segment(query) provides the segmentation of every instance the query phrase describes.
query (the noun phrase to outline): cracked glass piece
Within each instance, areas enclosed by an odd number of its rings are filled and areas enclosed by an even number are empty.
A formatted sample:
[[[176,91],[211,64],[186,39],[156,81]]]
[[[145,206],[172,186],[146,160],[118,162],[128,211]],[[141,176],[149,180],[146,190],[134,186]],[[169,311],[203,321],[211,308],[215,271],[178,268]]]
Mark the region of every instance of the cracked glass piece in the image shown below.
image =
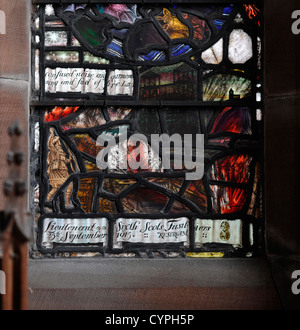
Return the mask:
[[[219,64],[223,59],[223,39],[221,39],[213,45],[202,53],[202,57],[203,61],[209,64]]]

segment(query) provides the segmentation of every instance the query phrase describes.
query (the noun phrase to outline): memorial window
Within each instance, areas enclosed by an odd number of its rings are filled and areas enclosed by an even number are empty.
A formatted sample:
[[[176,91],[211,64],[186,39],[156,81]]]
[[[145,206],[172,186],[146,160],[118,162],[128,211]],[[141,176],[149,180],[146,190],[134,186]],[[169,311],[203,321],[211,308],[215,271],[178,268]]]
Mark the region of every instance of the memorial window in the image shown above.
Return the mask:
[[[31,152],[31,184],[35,234],[32,253],[36,256],[118,256],[179,257],[210,256],[241,257],[258,255],[262,250],[264,238],[263,191],[262,17],[262,6],[240,2],[196,3],[169,2],[156,4],[141,2],[132,3],[68,2],[53,3],[40,0],[34,6],[32,33],[32,96],[30,120]]]

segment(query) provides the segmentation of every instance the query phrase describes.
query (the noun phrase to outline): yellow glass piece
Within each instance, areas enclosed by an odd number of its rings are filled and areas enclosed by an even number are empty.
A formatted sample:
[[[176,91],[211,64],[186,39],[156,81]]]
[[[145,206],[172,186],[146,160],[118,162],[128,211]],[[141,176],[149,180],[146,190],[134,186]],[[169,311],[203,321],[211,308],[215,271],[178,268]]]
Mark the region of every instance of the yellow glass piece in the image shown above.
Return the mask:
[[[117,209],[115,203],[111,201],[104,198],[100,197],[99,202],[99,212],[106,212],[113,213],[113,214],[117,213]]]
[[[164,8],[163,11],[163,16],[157,16],[157,19],[164,22],[166,24],[162,25],[162,26],[164,30],[168,33],[171,39],[184,38],[188,38],[189,36],[189,28],[179,20],[176,16],[171,14],[171,13],[168,9]]]
[[[220,252],[201,252],[197,253],[190,252],[186,254],[188,255],[186,256],[193,258],[220,258],[224,257],[224,253]]]
[[[81,203],[83,209],[86,213],[90,213],[92,211],[91,208],[96,179],[95,177],[90,177],[92,178],[82,178],[80,179],[80,183],[78,191],[78,197]]]

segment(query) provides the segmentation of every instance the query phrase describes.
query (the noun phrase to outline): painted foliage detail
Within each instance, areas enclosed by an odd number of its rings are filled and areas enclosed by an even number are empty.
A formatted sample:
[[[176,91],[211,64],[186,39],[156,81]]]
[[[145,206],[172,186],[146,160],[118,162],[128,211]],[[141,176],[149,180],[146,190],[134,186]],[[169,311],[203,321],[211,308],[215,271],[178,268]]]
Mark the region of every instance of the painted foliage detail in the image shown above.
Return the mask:
[[[37,231],[36,244],[40,254],[58,254],[66,252],[74,255],[85,254],[125,253],[129,255],[167,256],[184,255],[188,252],[220,252],[229,256],[248,256],[259,252],[262,232],[262,163],[261,150],[262,124],[260,100],[257,95],[261,92],[261,21],[259,5],[138,4],[96,4],[49,4],[37,6],[33,42],[35,66],[34,96],[39,105],[32,111],[33,131],[32,160],[34,175],[33,183]],[[193,172],[174,142],[167,150],[155,145],[151,139],[152,134],[179,137],[183,140],[189,135],[204,134],[204,176],[195,180],[187,179],[186,174]],[[190,163],[196,156],[196,139],[189,141]],[[146,138],[137,144],[133,138],[137,133]],[[167,154],[171,166],[166,169],[164,161]],[[98,161],[99,154],[105,154],[105,163]],[[132,160],[139,164],[132,168]]]

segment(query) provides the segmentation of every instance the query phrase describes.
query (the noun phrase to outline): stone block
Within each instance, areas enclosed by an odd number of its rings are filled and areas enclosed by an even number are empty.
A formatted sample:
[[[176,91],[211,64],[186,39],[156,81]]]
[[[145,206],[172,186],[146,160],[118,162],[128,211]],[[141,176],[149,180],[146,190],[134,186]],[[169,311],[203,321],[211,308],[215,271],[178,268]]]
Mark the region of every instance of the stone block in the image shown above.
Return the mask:
[[[2,190],[4,181],[8,176],[8,167],[6,159],[7,152],[9,151],[10,145],[10,140],[8,134],[8,127],[10,127],[15,119],[19,121],[23,130],[24,134],[22,138],[22,149],[21,151],[25,153],[26,157],[23,167],[23,173],[22,171],[23,178],[27,178],[27,127],[28,105],[28,82],[12,80],[10,79],[0,79],[0,110],[1,118],[0,141],[0,210],[4,209],[5,205],[5,199]]]
[[[283,98],[276,97],[266,100],[265,105],[265,189],[266,230],[267,248],[270,254],[300,254],[300,241],[299,210],[296,208],[299,203],[299,194],[297,184],[299,172],[297,174],[297,165],[299,167],[299,149],[298,142],[300,118],[297,106],[299,107],[299,97],[292,96],[282,97]]]
[[[0,0],[0,9],[5,15],[5,30],[2,26],[2,31],[6,30],[4,34],[0,34],[0,78],[7,78],[23,80],[29,81],[30,73],[30,36],[31,2],[30,0]]]
[[[264,31],[265,35],[264,39],[265,71],[265,92],[267,96],[282,94],[300,93],[300,81],[299,77],[300,67],[300,61],[298,55],[300,51],[300,35],[293,35],[291,28],[294,21],[291,16],[294,11],[299,9],[299,0],[291,0],[284,2],[281,0],[271,0],[265,1],[264,12]]]

